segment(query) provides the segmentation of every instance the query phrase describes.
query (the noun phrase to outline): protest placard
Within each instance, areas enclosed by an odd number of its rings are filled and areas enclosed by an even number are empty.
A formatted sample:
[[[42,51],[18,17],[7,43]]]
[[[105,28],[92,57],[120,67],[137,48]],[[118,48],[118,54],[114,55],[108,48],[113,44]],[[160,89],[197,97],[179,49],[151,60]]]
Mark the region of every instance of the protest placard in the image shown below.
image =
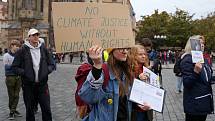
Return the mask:
[[[133,46],[135,42],[134,38],[134,34],[132,31],[130,14],[128,5],[126,5],[115,3],[100,3],[78,2],[53,2],[52,5],[53,13],[53,17],[54,33],[56,50],[59,54],[59,52],[68,52],[85,51],[93,45],[99,45],[103,48],[120,48],[129,47]]]

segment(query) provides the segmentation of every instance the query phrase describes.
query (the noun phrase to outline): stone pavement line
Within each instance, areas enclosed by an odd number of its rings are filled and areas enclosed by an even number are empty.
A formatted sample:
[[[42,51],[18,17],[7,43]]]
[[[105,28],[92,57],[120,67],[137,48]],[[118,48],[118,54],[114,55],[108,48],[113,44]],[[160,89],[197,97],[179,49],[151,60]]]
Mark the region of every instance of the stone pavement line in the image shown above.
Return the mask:
[[[57,71],[53,73],[49,76],[49,82],[51,101],[51,110],[52,108],[53,121],[80,121],[76,118],[75,114],[76,108],[75,110],[75,105],[74,96],[76,88],[76,83],[74,80],[74,78],[78,65],[64,64],[59,64],[57,67]],[[173,73],[173,71],[170,67],[170,69],[164,69],[162,73],[163,73],[163,81],[164,87],[167,91],[163,114],[161,113],[154,112],[154,120],[152,121],[184,121],[184,115],[183,110],[182,99],[183,95],[181,94],[176,94],[175,90],[176,80],[176,79]],[[4,75],[2,62],[0,60],[0,67],[2,67],[2,69],[0,69],[0,86],[1,84],[0,93],[0,121],[10,121],[7,118],[9,112],[8,107],[8,100],[6,87],[4,79]],[[22,96],[22,91],[20,94],[20,99],[18,107],[18,109],[23,115],[23,117],[15,119],[17,120],[15,121],[25,121],[25,109]],[[208,116],[207,121],[215,121],[215,115],[213,114]],[[36,117],[36,121],[42,121],[41,118],[41,111],[34,117]],[[214,87],[214,91],[215,93],[215,89]]]

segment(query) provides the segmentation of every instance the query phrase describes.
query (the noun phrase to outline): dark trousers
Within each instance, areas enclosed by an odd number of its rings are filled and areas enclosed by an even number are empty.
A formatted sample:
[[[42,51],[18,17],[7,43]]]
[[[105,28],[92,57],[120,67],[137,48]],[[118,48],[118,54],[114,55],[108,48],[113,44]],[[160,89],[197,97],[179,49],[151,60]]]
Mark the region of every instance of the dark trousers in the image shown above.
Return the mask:
[[[17,107],[19,99],[19,94],[21,86],[21,78],[18,76],[6,76],[6,84],[8,93],[9,101],[9,108],[11,113],[15,112]]]
[[[35,84],[33,85],[22,85],[23,91],[23,96],[26,109],[26,121],[35,121],[34,111],[35,105],[35,97],[38,97],[38,101],[40,105],[42,113],[42,120],[45,121],[52,121],[52,118],[50,104],[50,97],[49,93],[48,84],[43,85]]]
[[[196,115],[186,114],[185,116],[186,120],[184,121],[206,121],[207,115]]]
[[[35,99],[34,102],[35,102],[34,105],[34,111],[38,111],[38,106],[39,102],[38,101],[39,99],[37,98],[39,98],[37,94],[36,97],[33,99]]]

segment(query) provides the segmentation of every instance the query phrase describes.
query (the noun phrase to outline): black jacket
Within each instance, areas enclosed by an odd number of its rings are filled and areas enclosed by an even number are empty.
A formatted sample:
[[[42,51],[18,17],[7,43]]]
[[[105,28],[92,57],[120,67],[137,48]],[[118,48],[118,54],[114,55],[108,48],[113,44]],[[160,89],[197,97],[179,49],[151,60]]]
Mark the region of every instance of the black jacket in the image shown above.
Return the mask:
[[[21,75],[23,84],[30,85],[35,84],[35,73],[33,67],[32,57],[31,55],[30,48],[26,45],[24,45],[16,52],[15,57],[12,66],[12,68],[14,68],[16,74]],[[40,61],[40,65],[38,75],[39,84],[41,84],[42,85],[47,83],[48,79],[48,74],[50,74],[54,69],[54,64],[52,60],[51,55],[48,51],[46,47],[43,45],[41,45],[40,50],[41,56]]]
[[[211,68],[207,62],[206,60],[203,66],[205,69],[202,68],[202,71],[198,74],[194,72],[194,68],[195,64],[192,61],[192,56],[189,54],[188,54],[184,56],[181,61],[180,66],[182,74],[184,89],[183,99],[184,111],[186,113],[196,115],[204,115],[212,113],[214,110],[213,99],[212,86],[211,88],[212,73],[213,73]],[[205,73],[206,71],[207,75]]]

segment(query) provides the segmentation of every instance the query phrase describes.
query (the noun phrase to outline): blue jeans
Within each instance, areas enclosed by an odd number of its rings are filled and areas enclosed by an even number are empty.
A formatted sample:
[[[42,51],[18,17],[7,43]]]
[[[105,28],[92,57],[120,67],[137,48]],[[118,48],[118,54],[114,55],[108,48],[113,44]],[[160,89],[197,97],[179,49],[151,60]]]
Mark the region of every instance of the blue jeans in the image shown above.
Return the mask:
[[[182,91],[183,85],[182,86],[183,80],[182,82],[182,77],[176,76],[177,78],[177,86],[176,84],[177,88],[177,91]]]

